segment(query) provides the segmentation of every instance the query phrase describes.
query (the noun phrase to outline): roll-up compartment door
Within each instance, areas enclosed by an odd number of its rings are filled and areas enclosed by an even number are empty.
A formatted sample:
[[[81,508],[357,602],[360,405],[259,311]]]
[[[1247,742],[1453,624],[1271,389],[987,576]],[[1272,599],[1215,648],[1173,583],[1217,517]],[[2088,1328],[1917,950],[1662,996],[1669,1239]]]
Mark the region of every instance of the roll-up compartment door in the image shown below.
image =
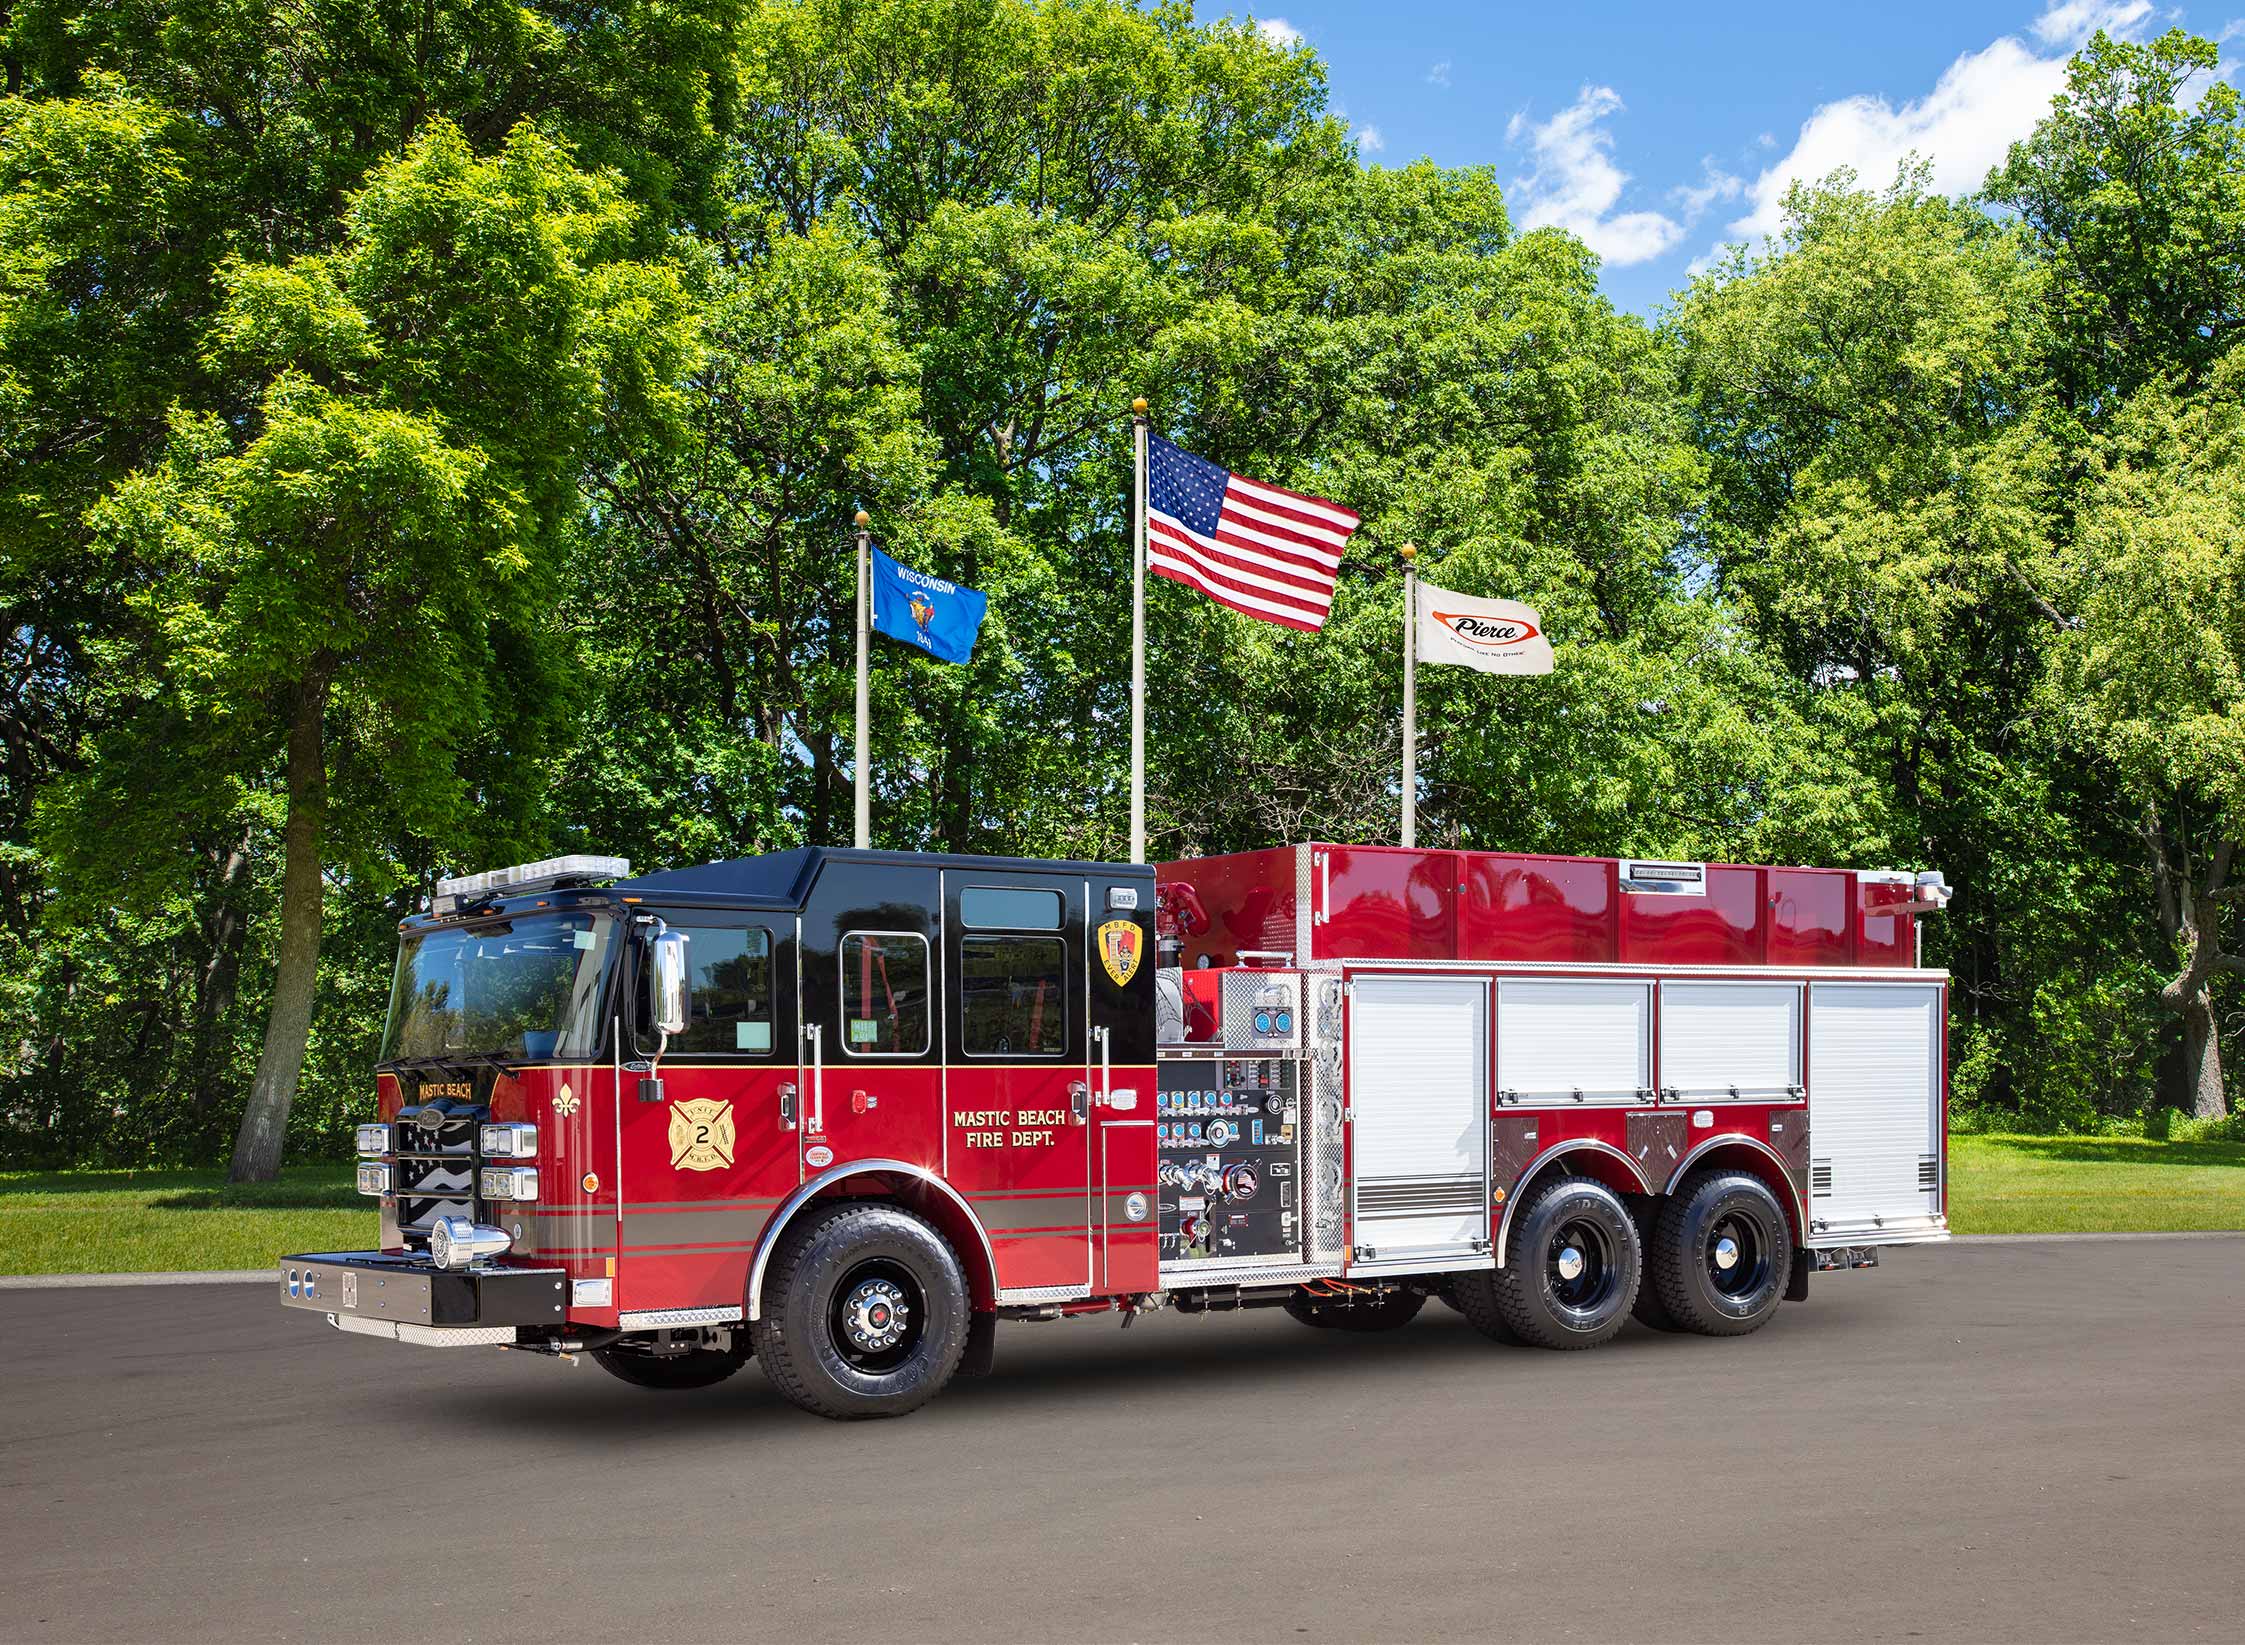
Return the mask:
[[[1812,984],[1809,1001],[1810,1244],[1832,1245],[1932,1230],[1940,1226],[1941,1090],[1941,989],[1935,984]]]
[[[1692,1101],[1726,1100],[1732,1097],[1784,1101],[1797,1097],[1801,1084],[1801,985],[1793,983],[1664,981],[1660,987],[1661,1086]]]
[[[1484,979],[1424,976],[1360,976],[1351,983],[1348,1020],[1353,1240],[1362,1261],[1469,1254],[1485,1251],[1489,1235],[1488,984]]]
[[[1498,1088],[1516,1098],[1638,1102],[1651,1086],[1651,984],[1637,981],[1509,979],[1499,983]]]

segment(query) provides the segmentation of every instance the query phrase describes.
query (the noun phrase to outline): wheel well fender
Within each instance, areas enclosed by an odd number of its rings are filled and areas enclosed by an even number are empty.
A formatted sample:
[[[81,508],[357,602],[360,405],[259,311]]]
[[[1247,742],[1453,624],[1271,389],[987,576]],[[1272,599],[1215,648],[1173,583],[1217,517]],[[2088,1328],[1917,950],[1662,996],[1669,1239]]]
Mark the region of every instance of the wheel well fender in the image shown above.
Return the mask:
[[[1738,1170],[1761,1179],[1785,1209],[1796,1248],[1802,1243],[1804,1208],[1782,1158],[1765,1141],[1733,1132],[1708,1138],[1686,1154],[1658,1192],[1672,1196],[1692,1172],[1710,1169]]]
[[[1509,1234],[1515,1212],[1542,1180],[1561,1173],[1589,1176],[1621,1195],[1653,1193],[1635,1162],[1623,1150],[1596,1139],[1576,1138],[1553,1144],[1532,1160],[1509,1191],[1494,1243],[1495,1265],[1506,1267]]]
[[[924,1167],[891,1159],[863,1159],[836,1166],[801,1185],[780,1207],[764,1228],[751,1263],[746,1286],[745,1317],[752,1322],[760,1317],[763,1283],[769,1261],[787,1227],[817,1201],[855,1200],[888,1201],[904,1206],[934,1226],[956,1250],[966,1274],[972,1307],[981,1311],[996,1307],[995,1254],[985,1230],[964,1197],[941,1177]]]

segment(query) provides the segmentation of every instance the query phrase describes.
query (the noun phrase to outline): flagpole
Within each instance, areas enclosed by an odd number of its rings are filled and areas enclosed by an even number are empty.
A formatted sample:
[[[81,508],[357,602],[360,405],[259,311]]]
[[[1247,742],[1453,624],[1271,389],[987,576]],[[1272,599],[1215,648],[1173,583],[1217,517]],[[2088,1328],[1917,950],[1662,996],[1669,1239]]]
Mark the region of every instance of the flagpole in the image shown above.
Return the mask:
[[[1145,860],[1145,584],[1149,433],[1147,400],[1139,397],[1132,402],[1134,433],[1134,509],[1132,559],[1132,681],[1131,685],[1130,862],[1141,865]]]
[[[869,514],[861,509],[855,513],[856,633],[854,786],[854,839],[857,849],[870,849],[869,730],[869,646],[870,622],[869,551]]]
[[[1415,546],[1407,542],[1397,550],[1404,563],[1403,622],[1404,626],[1403,727],[1400,846],[1415,848],[1416,752],[1416,609]]]

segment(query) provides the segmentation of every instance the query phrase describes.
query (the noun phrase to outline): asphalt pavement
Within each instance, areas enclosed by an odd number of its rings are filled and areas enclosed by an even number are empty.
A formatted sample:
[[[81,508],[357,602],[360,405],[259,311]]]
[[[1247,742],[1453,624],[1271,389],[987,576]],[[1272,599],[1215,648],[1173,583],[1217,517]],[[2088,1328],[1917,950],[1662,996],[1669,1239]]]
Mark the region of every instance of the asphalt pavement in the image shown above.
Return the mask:
[[[250,1286],[0,1291],[0,1640],[801,1641],[1857,1640],[2236,1640],[2245,1629],[2245,1239],[1970,1245],[1893,1253],[1878,1271],[1828,1275],[1756,1337],[1727,1342],[1629,1332],[1597,1352],[1561,1355],[1492,1346],[1440,1306],[1385,1337],[1309,1331],[1279,1313],[1004,1326],[996,1371],[897,1421],[832,1425],[785,1406],[754,1368],[710,1392],[659,1394],[523,1354],[428,1350],[340,1335]]]

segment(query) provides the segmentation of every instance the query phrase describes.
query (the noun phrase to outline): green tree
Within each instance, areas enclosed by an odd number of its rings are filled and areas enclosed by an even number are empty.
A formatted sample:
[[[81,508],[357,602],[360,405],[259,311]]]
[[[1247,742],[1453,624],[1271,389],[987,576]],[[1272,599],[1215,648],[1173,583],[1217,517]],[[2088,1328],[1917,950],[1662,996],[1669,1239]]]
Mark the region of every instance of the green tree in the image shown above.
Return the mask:
[[[429,836],[522,835],[560,693],[549,621],[564,530],[575,514],[576,460],[600,402],[601,368],[619,344],[604,320],[613,307],[673,314],[682,307],[664,272],[614,261],[632,215],[612,181],[573,170],[564,151],[525,126],[487,161],[449,124],[432,121],[397,160],[378,168],[350,205],[344,246],[277,265],[235,264],[209,346],[271,376],[253,420],[239,430],[214,415],[177,414],[162,463],[122,483],[94,511],[98,541],[143,569],[138,609],[167,760],[108,760],[96,769],[112,781],[128,770],[165,791],[255,762],[266,737],[279,739],[285,798],[279,952],[262,1051],[235,1150],[234,1176],[264,1179],[276,1172],[309,1034],[330,861],[374,862],[385,829]],[[51,822],[54,850],[87,852],[111,796],[99,780],[73,785]],[[115,865],[123,879],[150,857],[141,846]],[[121,718],[120,739],[147,739],[144,720]],[[503,726],[501,748],[482,748],[491,726]],[[660,329],[629,345],[661,348]],[[190,768],[165,782],[163,764]]]
[[[2060,399],[2080,417],[2090,418],[2139,385],[2165,375],[2190,385],[2228,352],[2245,323],[2245,138],[2237,90],[2222,77],[2217,42],[2175,29],[2150,42],[2118,41],[2100,31],[2068,65],[2066,88],[2034,130],[1987,179],[1986,199],[2014,213],[2029,228],[2049,271],[2045,308]]]
[[[2116,410],[2095,454],[2063,587],[2078,617],[2059,643],[2050,683],[2051,705],[2079,756],[2111,765],[2140,809],[2160,928],[2175,962],[2159,998],[2182,1022],[2189,1112],[2204,1119],[2227,1112],[2215,983],[2245,970],[2230,932],[2244,885],[2232,879],[2245,829],[2245,358],[2232,353],[2212,368],[2203,391],[2189,396],[2162,379],[2147,383]]]

